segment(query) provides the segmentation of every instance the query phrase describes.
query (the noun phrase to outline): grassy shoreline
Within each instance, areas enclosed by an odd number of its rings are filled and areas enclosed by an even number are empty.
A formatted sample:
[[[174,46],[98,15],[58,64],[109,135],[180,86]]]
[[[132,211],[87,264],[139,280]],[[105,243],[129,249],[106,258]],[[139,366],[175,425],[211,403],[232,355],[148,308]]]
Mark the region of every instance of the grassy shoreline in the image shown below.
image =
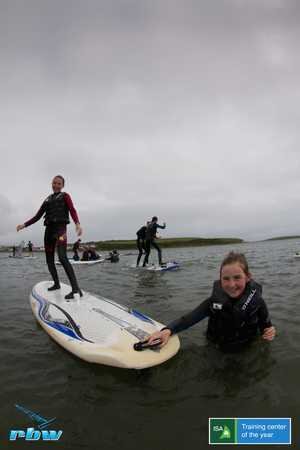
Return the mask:
[[[236,238],[207,238],[185,237],[179,238],[163,238],[156,240],[161,248],[195,247],[202,246],[219,245],[223,245],[236,244],[246,242],[242,239]],[[87,245],[91,244],[95,245],[97,250],[101,251],[105,250],[109,251],[114,249],[121,250],[128,250],[136,248],[136,240],[124,240],[119,240],[93,241],[86,242],[82,242],[82,245]],[[5,252],[11,252],[12,246],[3,246],[0,251]],[[68,246],[68,251],[72,250],[72,246],[70,243]],[[37,252],[44,250],[36,248],[38,249],[33,250]],[[25,253],[27,249],[25,247],[24,251]]]
[[[212,238],[190,237],[181,237],[177,238],[163,238],[156,240],[161,248],[169,248],[192,247],[220,245],[240,244],[246,242],[245,240],[238,238]],[[82,245],[87,245],[91,244],[95,245],[97,250],[102,251],[109,251],[114,249],[121,250],[130,250],[136,248],[136,240],[126,240],[119,239],[115,240],[95,241],[82,242]],[[296,235],[292,236],[282,236],[265,239],[257,242],[261,242],[294,239],[300,239],[300,236]],[[0,246],[0,252],[12,252],[12,246]],[[34,248],[35,253],[44,250],[41,248]],[[68,251],[72,250],[73,243],[68,245]],[[24,249],[25,254],[27,249]]]
[[[281,240],[294,239],[300,239],[300,236],[298,235],[295,235],[291,236],[282,236],[269,238],[264,241],[267,241]]]
[[[167,248],[190,247],[202,246],[217,245],[224,245],[240,243],[245,242],[241,239],[237,238],[194,238],[184,237],[182,238],[170,238],[158,239],[157,242],[161,248]],[[136,248],[136,240],[110,240],[108,241],[98,241],[94,243],[94,244],[98,250],[110,250],[114,249],[121,250],[133,249]]]

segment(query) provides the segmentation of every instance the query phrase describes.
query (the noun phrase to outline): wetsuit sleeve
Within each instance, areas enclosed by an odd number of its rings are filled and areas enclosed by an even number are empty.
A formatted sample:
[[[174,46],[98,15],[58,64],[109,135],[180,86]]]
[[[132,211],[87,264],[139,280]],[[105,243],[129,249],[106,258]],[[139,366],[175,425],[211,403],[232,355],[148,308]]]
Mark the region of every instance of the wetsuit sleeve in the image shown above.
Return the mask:
[[[25,227],[27,227],[37,222],[42,217],[46,210],[45,203],[44,201],[43,203],[38,211],[35,216],[30,219],[24,223]]]
[[[187,314],[176,320],[167,325],[165,328],[170,329],[172,334],[178,333],[190,327],[199,322],[205,318],[209,316],[209,312],[210,298],[209,298],[204,301],[197,307],[193,310]]]
[[[258,322],[260,331],[263,332],[264,329],[272,326],[272,322],[271,322],[267,306],[264,300],[262,299],[261,298],[260,306],[257,312],[258,316]]]
[[[156,224],[156,227],[161,229],[165,229],[166,228],[166,224],[164,225],[162,225]]]
[[[72,200],[69,194],[67,193],[65,193],[65,197],[64,195],[65,201],[70,212],[72,218],[75,224],[80,224],[77,212],[74,207]]]

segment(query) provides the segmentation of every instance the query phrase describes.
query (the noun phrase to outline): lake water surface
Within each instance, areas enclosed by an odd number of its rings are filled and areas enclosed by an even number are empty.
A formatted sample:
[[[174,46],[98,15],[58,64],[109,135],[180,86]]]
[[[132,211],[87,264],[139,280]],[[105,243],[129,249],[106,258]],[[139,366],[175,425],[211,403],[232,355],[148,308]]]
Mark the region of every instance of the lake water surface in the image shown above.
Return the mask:
[[[88,267],[74,267],[82,288],[137,309],[162,323],[167,323],[193,308],[210,295],[213,281],[218,278],[219,265],[225,255],[232,249],[246,253],[254,279],[263,285],[264,296],[278,334],[273,343],[259,342],[240,354],[223,354],[208,344],[205,338],[206,320],[181,334],[181,349],[175,357],[162,365],[142,371],[120,369],[86,363],[67,352],[53,341],[34,320],[29,303],[29,294],[33,285],[40,281],[50,279],[42,253],[32,260],[7,258],[7,254],[0,254],[0,274],[1,296],[0,308],[1,326],[0,361],[1,403],[0,448],[23,448],[36,445],[40,448],[84,449],[161,450],[200,449],[208,448],[208,417],[291,417],[293,422],[293,448],[300,448],[299,420],[300,402],[300,354],[299,350],[300,330],[300,259],[293,258],[294,251],[300,250],[300,243],[296,240],[284,240],[223,246],[171,249],[163,251],[164,260],[176,260],[182,263],[181,270],[174,272],[157,273],[134,270],[130,267],[135,261],[136,255],[122,255],[118,264],[107,263]],[[63,437],[56,443],[7,442],[10,429],[23,429],[33,425],[29,418],[16,408],[15,403],[49,418],[56,417],[53,428],[63,430]],[[59,269],[62,281],[67,282],[62,270]],[[153,250],[152,259],[157,258]]]

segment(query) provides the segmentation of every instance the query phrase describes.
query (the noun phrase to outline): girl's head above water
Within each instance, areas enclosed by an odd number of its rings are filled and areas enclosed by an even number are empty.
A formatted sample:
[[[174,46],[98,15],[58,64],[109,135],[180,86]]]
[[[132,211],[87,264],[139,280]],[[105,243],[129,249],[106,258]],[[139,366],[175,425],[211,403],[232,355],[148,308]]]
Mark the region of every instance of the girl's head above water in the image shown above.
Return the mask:
[[[223,289],[228,296],[232,298],[236,298],[240,297],[243,293],[246,287],[246,285],[251,278],[251,274],[249,271],[248,263],[244,255],[240,253],[230,252],[224,259],[221,264],[220,271],[220,277],[221,285]]]

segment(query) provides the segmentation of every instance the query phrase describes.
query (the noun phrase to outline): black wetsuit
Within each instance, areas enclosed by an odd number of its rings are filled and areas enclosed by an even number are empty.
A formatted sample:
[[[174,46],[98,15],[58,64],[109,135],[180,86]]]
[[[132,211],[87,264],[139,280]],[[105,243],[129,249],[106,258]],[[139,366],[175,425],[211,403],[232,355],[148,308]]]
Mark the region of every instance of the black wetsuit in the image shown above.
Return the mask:
[[[157,250],[158,254],[159,265],[163,264],[162,263],[162,259],[161,250],[155,241],[157,230],[158,228],[162,229],[166,229],[166,225],[159,225],[159,224],[155,222],[151,222],[147,227],[146,231],[145,244],[145,248],[146,252],[145,257],[143,262],[143,266],[145,266],[148,262],[149,257],[151,249],[151,247],[153,247]]]
[[[119,262],[119,254],[116,252],[110,252],[109,256],[105,259],[107,260],[111,262],[111,263],[115,263]]]
[[[44,242],[46,257],[46,261],[55,286],[59,286],[59,280],[54,258],[55,254],[55,248],[57,248],[58,257],[69,279],[72,288],[72,292],[76,293],[80,292],[75,274],[67,256],[66,250],[67,244],[67,225],[69,222],[69,211],[75,224],[79,223],[78,217],[70,196],[64,192],[50,194],[43,203],[36,215],[25,223],[26,227],[36,222],[44,215],[44,221],[45,229]]]
[[[88,259],[91,260],[98,260],[100,257],[98,253],[93,249],[89,249],[88,254]]]
[[[146,232],[147,226],[145,225],[138,230],[136,234],[137,236],[136,244],[139,252],[136,265],[139,266],[140,260],[142,256],[143,252],[143,249],[146,253],[145,240],[146,236]]]
[[[79,256],[78,251],[80,247],[80,240],[78,241],[76,241],[73,246],[73,250],[74,256],[73,254],[73,259],[77,261],[79,260]]]
[[[89,250],[84,250],[82,254],[81,261],[88,261],[90,256]]]
[[[224,351],[234,351],[239,350],[254,339],[258,334],[263,332],[264,329],[272,326],[267,307],[262,297],[262,287],[252,279],[247,284],[243,295],[238,299],[232,299],[222,289],[219,280],[214,283],[212,295],[191,312],[167,325],[167,328],[171,330],[172,334],[177,333],[188,328],[207,317],[209,318],[207,331],[206,334],[208,339],[216,344]]]

